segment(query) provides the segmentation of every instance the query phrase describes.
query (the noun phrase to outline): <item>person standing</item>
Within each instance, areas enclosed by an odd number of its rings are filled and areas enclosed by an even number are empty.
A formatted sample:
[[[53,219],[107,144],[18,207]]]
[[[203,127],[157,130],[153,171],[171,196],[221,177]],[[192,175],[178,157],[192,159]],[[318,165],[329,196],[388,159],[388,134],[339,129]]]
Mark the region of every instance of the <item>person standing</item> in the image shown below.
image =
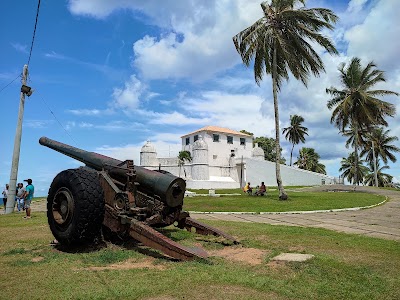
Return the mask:
[[[23,183],[18,183],[17,190],[16,198],[17,202],[17,208],[20,213],[21,209],[24,209],[24,202],[25,188],[23,187]]]
[[[2,191],[3,197],[4,211],[6,211],[6,206],[7,200],[9,189],[9,184],[6,184],[6,186],[4,190]]]
[[[32,184],[32,179],[27,179],[23,181],[25,181],[28,183],[25,189],[24,198],[25,207],[26,215],[24,218],[26,219],[30,219],[31,217],[31,209],[30,207],[31,203],[34,193],[34,187]]]

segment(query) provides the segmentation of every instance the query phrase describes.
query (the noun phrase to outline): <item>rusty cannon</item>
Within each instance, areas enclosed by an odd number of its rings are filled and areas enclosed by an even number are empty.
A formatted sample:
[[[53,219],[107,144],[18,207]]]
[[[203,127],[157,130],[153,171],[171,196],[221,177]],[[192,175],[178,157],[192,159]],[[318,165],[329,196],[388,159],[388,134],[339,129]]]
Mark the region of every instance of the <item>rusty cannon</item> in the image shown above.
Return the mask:
[[[173,224],[179,228],[205,235],[219,236],[238,244],[235,238],[217,229],[190,218],[189,213],[182,210],[184,196],[186,188],[186,182],[181,178],[164,171],[153,171],[134,165],[132,160],[122,161],[93,152],[89,152],[45,137],[40,137],[39,143],[87,165],[76,169],[68,169],[61,172],[54,178],[49,189],[47,200],[47,215],[49,226],[54,236],[61,244],[72,245],[92,242],[104,232],[122,238],[130,237],[151,248],[156,249],[171,257],[182,260],[188,260],[196,258],[206,258],[207,254],[204,250],[188,248],[177,243],[155,229]]]

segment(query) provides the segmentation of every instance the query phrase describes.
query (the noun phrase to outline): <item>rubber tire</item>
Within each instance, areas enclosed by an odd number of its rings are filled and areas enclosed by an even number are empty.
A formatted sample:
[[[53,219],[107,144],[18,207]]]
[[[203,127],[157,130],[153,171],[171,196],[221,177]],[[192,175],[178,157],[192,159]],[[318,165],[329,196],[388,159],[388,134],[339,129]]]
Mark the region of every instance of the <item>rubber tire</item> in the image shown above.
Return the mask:
[[[103,190],[100,184],[98,173],[91,169],[84,167],[76,169],[70,169],[62,171],[54,178],[49,190],[47,201],[47,211],[48,223],[53,234],[60,244],[73,245],[92,242],[96,238],[101,236],[101,229],[104,217],[104,195]],[[57,201],[55,197],[60,197],[60,191],[64,191],[64,193],[69,193],[72,209],[69,210],[70,214],[63,224],[59,224],[56,220],[53,211],[53,205],[57,205]]]

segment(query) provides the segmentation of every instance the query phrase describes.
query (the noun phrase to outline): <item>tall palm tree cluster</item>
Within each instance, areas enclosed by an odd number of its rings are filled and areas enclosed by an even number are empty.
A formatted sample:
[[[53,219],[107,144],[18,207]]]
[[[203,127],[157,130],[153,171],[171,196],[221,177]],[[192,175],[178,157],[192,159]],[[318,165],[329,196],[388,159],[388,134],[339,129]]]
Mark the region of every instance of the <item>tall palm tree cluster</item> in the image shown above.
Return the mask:
[[[376,84],[385,81],[384,72],[378,69],[372,61],[363,67],[359,58],[354,57],[347,66],[343,63],[339,68],[342,87],[338,88],[332,87],[325,90],[332,97],[327,104],[328,108],[332,110],[331,121],[347,139],[346,147],[353,146],[354,152],[342,160],[342,167],[338,170],[343,171],[342,175],[351,183],[385,186],[391,184],[393,177],[382,172],[387,166],[388,161],[396,162],[395,151],[399,153],[400,149],[391,143],[399,139],[389,135],[390,130],[385,129],[388,125],[386,118],[395,116],[395,105],[377,98],[386,95],[398,95],[398,93],[389,90],[373,89]],[[386,165],[379,169],[381,161]],[[367,163],[368,167],[362,164]]]
[[[395,136],[389,136],[390,131],[381,126],[377,126],[372,128],[370,132],[359,133],[358,141],[360,141],[359,146],[361,150],[360,157],[356,162],[355,152],[350,153],[348,157],[342,159],[339,171],[343,171],[342,176],[347,179],[350,183],[357,184],[362,183],[366,185],[384,187],[393,185],[392,178],[394,177],[389,174],[382,172],[390,168],[387,164],[390,160],[393,163],[397,161],[396,157],[393,153],[400,152],[400,149],[391,143],[399,139]],[[345,136],[350,136],[346,143],[347,148],[351,145],[354,147],[354,134],[349,130],[344,133]],[[384,165],[380,167],[382,161]]]
[[[244,64],[249,67],[252,63],[254,72],[255,82],[259,85],[265,75],[271,75],[275,120],[276,176],[280,199],[285,201],[288,197],[282,185],[279,160],[281,156],[278,94],[281,89],[284,80],[288,80],[290,72],[296,80],[300,80],[306,87],[310,73],[318,77],[320,73],[325,71],[323,62],[317,52],[313,49],[313,45],[317,44],[330,54],[335,56],[338,52],[330,39],[322,34],[325,29],[333,30],[338,17],[331,10],[323,8],[306,8],[305,4],[306,0],[271,0],[260,3],[264,15],[250,26],[237,34],[233,38],[233,42]],[[335,88],[326,89],[332,98],[328,103],[329,109],[334,109],[331,120],[342,132],[353,129],[355,142],[355,169],[358,169],[358,152],[361,138],[357,135],[360,131],[367,130],[374,126],[388,126],[384,118],[395,114],[394,106],[375,97],[382,95],[397,94],[389,91],[381,90],[370,91],[370,88],[376,83],[384,80],[383,72],[374,69],[375,65],[371,62],[365,69],[361,68],[359,59],[353,59],[349,68],[341,67],[342,82],[345,88],[343,91]],[[285,128],[284,132],[293,146],[303,140]],[[301,124],[301,118],[291,120],[291,127],[295,130],[302,130],[303,136],[308,132],[299,127],[295,128],[295,123]],[[357,170],[354,175],[358,183]]]

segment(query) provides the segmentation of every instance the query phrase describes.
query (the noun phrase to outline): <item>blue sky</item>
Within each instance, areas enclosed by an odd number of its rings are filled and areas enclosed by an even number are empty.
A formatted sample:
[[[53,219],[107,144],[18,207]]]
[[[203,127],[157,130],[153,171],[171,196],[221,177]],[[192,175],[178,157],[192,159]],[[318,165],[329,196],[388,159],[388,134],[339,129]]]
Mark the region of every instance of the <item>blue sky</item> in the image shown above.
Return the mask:
[[[274,121],[270,78],[266,77],[259,88],[254,82],[252,70],[244,67],[232,44],[232,36],[261,17],[260,1],[240,0],[171,0],[165,1],[113,0],[80,0],[58,1],[42,0],[32,57],[29,67],[30,74],[28,85],[35,89],[34,95],[26,99],[18,181],[31,177],[36,187],[36,195],[45,195],[54,176],[63,169],[80,166],[75,161],[39,145],[38,138],[46,136],[91,151],[95,151],[121,159],[133,158],[138,164],[140,149],[147,139],[154,143],[160,156],[176,156],[180,148],[180,136],[207,125],[215,125],[238,130],[245,129],[259,136],[274,137]],[[398,62],[400,27],[398,16],[400,0],[357,0],[347,1],[309,0],[307,7],[330,7],[341,19],[333,32],[327,32],[340,50],[340,56],[331,57],[317,48],[325,63],[326,73],[318,78],[310,78],[308,89],[293,79],[283,85],[280,95],[280,120],[282,128],[288,126],[290,114],[303,115],[310,134],[304,146],[316,148],[330,176],[339,176],[340,159],[352,151],[344,146],[345,140],[329,122],[331,113],[326,106],[328,98],[324,88],[339,85],[337,68],[340,63],[349,61],[354,55],[360,57],[365,64],[373,59],[386,74],[387,82],[380,87],[400,92],[400,66]],[[23,65],[27,63],[35,18],[37,1],[17,0],[2,3],[0,23],[1,29],[0,89],[22,72]],[[0,164],[0,186],[9,181],[12,154],[18,111],[20,82],[16,81],[0,92],[2,112]],[[400,135],[399,116],[389,120],[392,135]],[[282,138],[283,154],[289,162],[290,145]],[[400,167],[391,163],[389,173],[400,179]],[[398,106],[399,99],[395,97],[384,98]],[[295,147],[296,157],[299,147]]]

